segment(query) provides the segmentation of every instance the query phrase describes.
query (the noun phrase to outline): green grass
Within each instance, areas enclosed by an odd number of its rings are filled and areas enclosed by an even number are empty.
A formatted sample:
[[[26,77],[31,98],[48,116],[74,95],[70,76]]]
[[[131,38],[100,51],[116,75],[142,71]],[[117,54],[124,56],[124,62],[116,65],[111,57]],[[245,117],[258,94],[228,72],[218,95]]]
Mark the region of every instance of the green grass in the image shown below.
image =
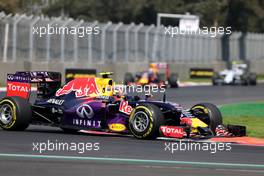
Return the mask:
[[[227,124],[242,125],[247,127],[247,135],[253,137],[259,137],[264,138],[264,102],[252,102],[248,103],[242,103],[236,104],[224,105],[220,108],[221,114],[222,112],[224,124]]]
[[[264,80],[264,75],[260,74],[262,75],[258,75],[257,77],[257,80]]]

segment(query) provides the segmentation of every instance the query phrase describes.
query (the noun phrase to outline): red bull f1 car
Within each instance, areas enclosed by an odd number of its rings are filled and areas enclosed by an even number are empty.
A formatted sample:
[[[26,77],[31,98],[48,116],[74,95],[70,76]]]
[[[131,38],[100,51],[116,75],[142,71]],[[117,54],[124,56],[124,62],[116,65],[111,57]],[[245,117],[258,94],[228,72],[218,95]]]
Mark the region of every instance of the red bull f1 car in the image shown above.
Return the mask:
[[[124,79],[124,84],[127,85],[143,85],[141,86],[148,85],[156,85],[160,87],[166,87],[177,88],[179,87],[178,74],[176,73],[170,73],[170,69],[168,64],[166,63],[151,63],[149,66],[149,70],[147,71],[140,72],[135,74],[135,76],[131,73],[126,73]]]
[[[145,99],[141,100],[138,96],[129,96],[120,94],[114,87],[114,81],[109,77],[110,73],[103,73],[102,77],[88,78],[77,78],[69,82],[61,87],[61,73],[40,71],[34,72],[19,72],[7,75],[7,96],[0,101],[0,127],[5,130],[24,130],[31,124],[55,126],[60,128],[67,132],[76,132],[80,130],[91,130],[109,132],[113,132],[123,134],[130,134],[139,139],[154,139],[160,136],[176,138],[193,137],[210,137],[214,135],[216,127],[222,124],[222,117],[220,112],[215,105],[208,103],[195,104],[192,108],[185,110],[179,104],[163,101],[157,101]],[[34,102],[30,104],[29,100],[32,84],[36,84],[37,88],[37,96]]]

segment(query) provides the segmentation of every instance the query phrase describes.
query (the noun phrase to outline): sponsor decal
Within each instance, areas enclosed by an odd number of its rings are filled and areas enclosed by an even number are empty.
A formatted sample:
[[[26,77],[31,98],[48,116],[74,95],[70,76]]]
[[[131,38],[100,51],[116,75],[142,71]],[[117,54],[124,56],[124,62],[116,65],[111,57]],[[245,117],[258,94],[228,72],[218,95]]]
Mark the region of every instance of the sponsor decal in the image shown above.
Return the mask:
[[[133,109],[132,106],[128,105],[128,101],[121,101],[119,108],[119,111],[124,113],[130,115]]]
[[[14,74],[7,74],[7,80],[11,81],[14,80],[13,75]]]
[[[99,120],[92,120],[93,116],[94,118],[94,113],[92,108],[91,106],[87,104],[83,104],[83,105],[77,108],[76,112],[77,114],[81,119],[74,118],[73,121],[73,125],[84,126],[84,127],[97,128],[101,128],[101,121]]]
[[[7,74],[7,81],[21,82],[28,83],[30,82],[30,77],[26,76],[23,76],[11,74]]]
[[[56,96],[59,96],[68,94],[74,91],[76,97],[81,97],[99,93],[98,88],[96,83],[95,78],[78,78],[71,81],[65,85],[60,89],[56,92]]]
[[[188,117],[182,117],[181,116],[180,121],[181,119],[180,124],[184,124],[190,126],[192,126],[192,119]]]
[[[101,121],[95,120],[79,119],[73,119],[73,125],[83,126],[87,127],[96,128],[101,128]]]
[[[214,70],[210,68],[191,68],[189,72],[190,76],[190,78],[211,78],[213,76],[214,72]]]
[[[63,114],[63,111],[61,109],[57,108],[54,108],[54,106],[51,110],[52,113],[56,113]]]
[[[118,131],[118,132],[126,130],[126,126],[123,124],[119,123],[115,123],[113,124],[109,124],[109,129],[113,131]]]
[[[47,102],[52,104],[61,105],[63,104],[65,100],[54,99],[51,99],[47,100]]]
[[[183,138],[184,134],[184,130],[183,127],[167,126],[161,126],[160,129],[164,136],[169,137],[179,138]]]
[[[94,114],[93,109],[87,104],[85,104],[77,108],[76,112],[78,116],[82,118],[86,118],[90,119],[93,118]]]
[[[7,82],[7,96],[17,96],[27,99],[29,97],[29,93],[31,88],[31,85],[29,83],[15,82]]]

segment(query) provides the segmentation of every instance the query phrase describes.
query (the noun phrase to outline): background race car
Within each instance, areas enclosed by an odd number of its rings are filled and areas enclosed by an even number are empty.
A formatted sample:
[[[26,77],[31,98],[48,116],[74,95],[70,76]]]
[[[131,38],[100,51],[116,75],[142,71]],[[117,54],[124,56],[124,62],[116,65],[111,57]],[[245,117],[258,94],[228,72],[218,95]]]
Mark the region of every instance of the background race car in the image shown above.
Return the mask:
[[[174,88],[178,88],[179,84],[178,83],[178,74],[176,73],[170,73],[170,69],[168,64],[166,63],[151,63],[149,66],[149,70],[138,73],[137,73],[134,77],[132,73],[126,73],[124,79],[124,84],[129,85],[133,84],[140,85],[149,85],[153,84],[161,86],[168,86]]]
[[[214,73],[213,77],[212,78],[212,84],[215,85],[225,85],[230,84],[235,85],[239,84],[244,85],[256,85],[257,83],[257,77],[256,73],[250,72],[249,64],[245,62],[239,61],[233,61],[228,63],[228,68],[218,73]]]

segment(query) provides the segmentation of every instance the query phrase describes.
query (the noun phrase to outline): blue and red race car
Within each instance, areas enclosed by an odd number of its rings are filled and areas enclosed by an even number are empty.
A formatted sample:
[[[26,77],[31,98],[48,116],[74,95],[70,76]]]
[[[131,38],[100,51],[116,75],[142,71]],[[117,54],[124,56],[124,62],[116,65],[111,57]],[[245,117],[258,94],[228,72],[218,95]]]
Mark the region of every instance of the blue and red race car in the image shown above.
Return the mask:
[[[114,132],[124,134],[131,134],[137,138],[142,139],[154,139],[160,136],[179,138],[199,136],[200,137],[210,137],[214,135],[216,127],[222,123],[222,117],[220,112],[215,105],[208,103],[200,103],[187,110],[183,109],[179,104],[163,101],[155,101],[146,99],[142,100],[137,96],[128,96],[120,94],[114,89],[115,84],[113,80],[109,77],[110,73],[103,73],[102,77],[88,78],[78,78],[71,81],[61,87],[61,73],[36,71],[37,72],[17,72],[14,74],[8,74],[7,81],[7,96],[0,101],[0,127],[6,130],[25,130],[30,124],[45,125],[60,127],[67,132],[76,132],[80,130],[91,130],[109,132]],[[32,104],[28,101],[33,83],[37,84],[37,98]]]

